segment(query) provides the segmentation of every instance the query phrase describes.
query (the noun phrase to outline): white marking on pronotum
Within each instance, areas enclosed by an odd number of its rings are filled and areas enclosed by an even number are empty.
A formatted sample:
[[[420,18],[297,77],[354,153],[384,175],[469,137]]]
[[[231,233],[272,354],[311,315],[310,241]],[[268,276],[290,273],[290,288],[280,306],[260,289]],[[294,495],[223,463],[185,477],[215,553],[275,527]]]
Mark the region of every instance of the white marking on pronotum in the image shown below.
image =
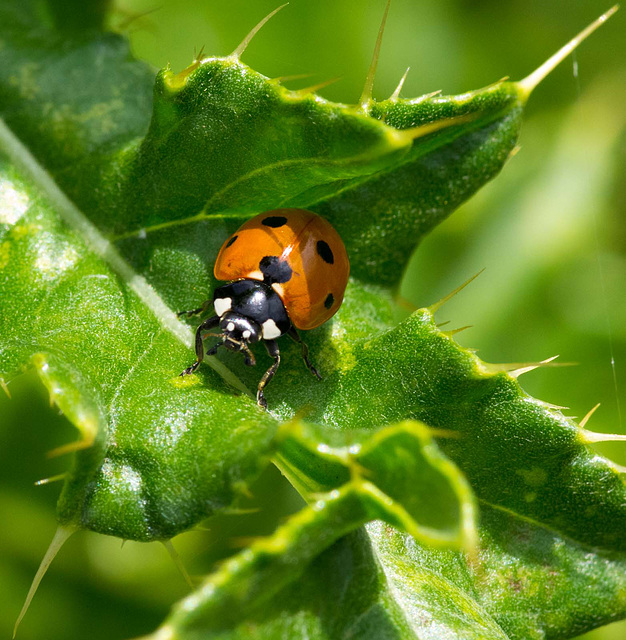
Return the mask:
[[[232,298],[218,298],[214,300],[214,306],[216,314],[220,317],[230,310],[232,306]]]
[[[284,295],[284,289],[282,285],[282,284],[277,283],[273,283],[271,286],[274,291],[281,297]]]
[[[251,334],[251,331],[249,330],[245,330],[244,332],[243,330],[242,337],[246,340],[250,338]]]
[[[273,339],[279,337],[281,334],[281,332],[277,326],[273,319],[268,319],[262,324],[263,334],[263,338],[267,340]]]
[[[229,322],[227,326],[227,330],[230,332],[234,331],[235,327],[235,325],[233,322]]]

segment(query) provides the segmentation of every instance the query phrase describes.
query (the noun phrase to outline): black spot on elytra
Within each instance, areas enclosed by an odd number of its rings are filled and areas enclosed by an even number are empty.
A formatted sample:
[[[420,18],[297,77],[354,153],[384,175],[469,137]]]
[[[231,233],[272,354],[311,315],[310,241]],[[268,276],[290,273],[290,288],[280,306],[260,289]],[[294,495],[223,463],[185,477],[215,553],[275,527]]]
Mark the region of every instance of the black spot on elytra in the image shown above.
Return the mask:
[[[268,216],[262,220],[262,224],[274,228],[278,228],[286,224],[287,218],[283,216]]]
[[[317,243],[317,251],[320,256],[323,260],[329,264],[334,264],[334,256],[332,251],[329,245],[323,240],[319,240]]]
[[[329,293],[325,300],[324,305],[326,309],[330,309],[333,306],[334,302],[334,297],[332,293]]]
[[[278,283],[284,283],[289,281],[292,276],[292,270],[288,263],[277,256],[266,256],[259,262],[259,267],[264,276],[264,281],[269,284]]]
[[[226,243],[225,248],[231,247],[230,246],[239,238],[237,237],[239,236],[235,235]]]

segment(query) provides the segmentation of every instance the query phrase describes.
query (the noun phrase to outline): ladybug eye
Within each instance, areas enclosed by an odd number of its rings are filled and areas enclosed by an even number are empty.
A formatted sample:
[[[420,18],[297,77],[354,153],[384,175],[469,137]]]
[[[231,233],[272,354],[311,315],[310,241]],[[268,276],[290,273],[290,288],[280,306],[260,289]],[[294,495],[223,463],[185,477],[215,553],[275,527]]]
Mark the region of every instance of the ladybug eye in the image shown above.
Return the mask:
[[[286,224],[287,218],[283,216],[268,216],[262,220],[262,224],[266,226],[274,228],[278,228]]]
[[[238,235],[234,235],[227,243],[225,246],[225,248],[227,248],[231,246],[238,238]]]
[[[334,256],[332,251],[329,245],[323,240],[319,240],[317,243],[317,251],[320,256],[326,263],[330,264],[334,264]]]

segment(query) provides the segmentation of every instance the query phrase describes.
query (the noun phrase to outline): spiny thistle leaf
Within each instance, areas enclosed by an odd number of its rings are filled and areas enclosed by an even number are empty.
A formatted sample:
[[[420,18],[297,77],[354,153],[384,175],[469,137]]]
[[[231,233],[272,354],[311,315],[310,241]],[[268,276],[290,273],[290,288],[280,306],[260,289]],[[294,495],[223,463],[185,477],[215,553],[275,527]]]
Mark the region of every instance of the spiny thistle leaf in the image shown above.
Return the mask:
[[[0,376],[7,381],[33,365],[53,398],[81,433],[59,503],[60,523],[136,540],[167,539],[232,504],[274,454],[274,460],[304,494],[322,489],[327,495],[219,569],[178,610],[154,638],[250,638],[293,633],[298,623],[310,637],[425,637],[440,630],[455,638],[562,637],[623,615],[626,490],[613,465],[586,450],[587,436],[559,411],[525,395],[509,373],[493,373],[434,324],[431,311],[423,309],[398,325],[391,293],[419,239],[498,173],[516,146],[525,102],[539,75],[461,95],[399,99],[348,106],[287,90],[239,61],[240,47],[228,58],[201,57],[180,74],[166,68],[156,75],[129,56],[127,42],[100,29],[102,11],[75,9],[73,26],[86,19],[90,31],[59,30],[36,0],[11,0],[0,7]],[[325,381],[309,380],[295,349],[285,348],[281,377],[266,394],[274,414],[260,412],[246,391],[255,387],[259,372],[245,371],[234,354],[224,354],[185,380],[176,375],[190,362],[191,331],[172,312],[202,303],[215,285],[211,266],[224,239],[252,213],[283,206],[307,206],[327,217],[340,232],[350,255],[353,276],[342,308],[333,321],[309,333],[308,340]],[[372,519],[384,519],[397,529],[370,526],[338,541],[320,560],[349,594],[351,607],[339,609],[313,560],[339,538]],[[554,588],[564,603],[557,617],[533,590],[556,573]],[[524,557],[515,567],[533,618],[525,624],[516,607],[516,579],[509,566],[517,551]],[[576,575],[568,602],[568,583],[587,559],[607,588],[585,590],[594,577]],[[474,500],[462,472],[485,511],[479,550],[474,550]],[[274,437],[281,423],[305,412],[305,432]],[[534,568],[537,549],[559,549]],[[504,547],[503,533],[523,529],[523,536]],[[309,593],[315,610],[299,618]],[[450,550],[419,549],[416,540]],[[59,16],[61,1],[49,3]],[[267,593],[278,597],[267,607]],[[501,582],[484,582],[485,573]]]

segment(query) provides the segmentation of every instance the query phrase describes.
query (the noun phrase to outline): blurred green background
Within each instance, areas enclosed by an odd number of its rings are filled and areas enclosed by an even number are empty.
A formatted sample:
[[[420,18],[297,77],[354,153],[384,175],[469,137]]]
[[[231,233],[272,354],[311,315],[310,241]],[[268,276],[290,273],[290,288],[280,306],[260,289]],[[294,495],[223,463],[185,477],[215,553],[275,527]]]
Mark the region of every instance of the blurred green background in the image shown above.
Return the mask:
[[[457,337],[462,344],[478,349],[480,357],[491,362],[534,362],[560,353],[560,360],[578,366],[540,369],[522,378],[524,389],[543,400],[569,407],[566,414],[581,417],[596,403],[602,403],[589,425],[594,431],[626,432],[626,13],[622,10],[540,86],[530,100],[519,151],[499,177],[431,234],[414,255],[400,294],[416,307],[433,303],[484,267],[486,271],[438,314],[453,326],[474,325]],[[457,93],[487,85],[507,75],[516,80],[525,76],[610,5],[600,0],[429,0],[393,0],[376,80],[375,98],[389,97],[408,65],[411,69],[401,95],[411,97],[439,89],[446,93]],[[150,631],[163,619],[171,603],[186,593],[186,587],[161,545],[130,543],[81,531],[67,543],[47,575],[18,635],[22,640],[125,639]],[[11,383],[12,401],[0,394],[0,596],[0,636],[8,637],[30,582],[55,529],[55,503],[60,484],[35,487],[34,481],[60,473],[70,465],[69,459],[47,459],[46,452],[76,436],[65,418],[49,407],[45,391],[31,374]],[[294,0],[258,34],[242,59],[266,76],[314,75],[288,84],[292,89],[339,77],[339,81],[320,92],[328,99],[354,103],[361,94],[385,0]],[[253,25],[277,6],[276,0],[118,0],[110,19],[111,27],[130,36],[135,54],[157,68],[169,62],[176,71],[184,68],[203,45],[208,55],[228,55]],[[232,552],[232,535],[243,545],[246,537],[270,532],[281,517],[299,508],[301,502],[272,469],[256,485],[250,513],[233,513],[207,522],[207,527],[178,537],[174,542],[191,574],[207,573],[218,559]],[[619,623],[585,636],[589,640],[616,640],[626,638],[626,624]],[[598,451],[626,465],[626,444],[604,444]]]

